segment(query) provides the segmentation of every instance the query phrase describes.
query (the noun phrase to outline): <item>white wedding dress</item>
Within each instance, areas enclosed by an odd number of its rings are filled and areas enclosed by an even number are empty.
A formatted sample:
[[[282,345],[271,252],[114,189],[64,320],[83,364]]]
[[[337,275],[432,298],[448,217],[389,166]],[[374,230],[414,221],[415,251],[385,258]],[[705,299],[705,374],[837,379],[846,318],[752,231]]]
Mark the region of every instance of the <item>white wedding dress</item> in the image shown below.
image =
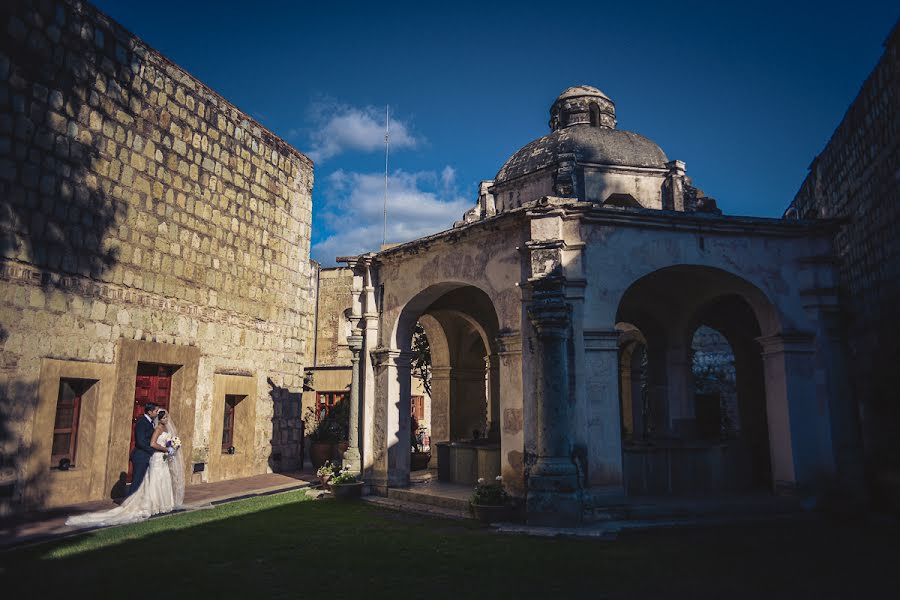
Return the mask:
[[[157,514],[169,512],[182,504],[184,495],[183,463],[180,458],[180,449],[165,461],[166,453],[157,452],[152,455],[146,475],[139,488],[124,500],[120,506],[107,510],[69,517],[65,525],[77,527],[98,527],[139,522]],[[161,432],[155,443],[163,446],[175,435],[168,432]]]

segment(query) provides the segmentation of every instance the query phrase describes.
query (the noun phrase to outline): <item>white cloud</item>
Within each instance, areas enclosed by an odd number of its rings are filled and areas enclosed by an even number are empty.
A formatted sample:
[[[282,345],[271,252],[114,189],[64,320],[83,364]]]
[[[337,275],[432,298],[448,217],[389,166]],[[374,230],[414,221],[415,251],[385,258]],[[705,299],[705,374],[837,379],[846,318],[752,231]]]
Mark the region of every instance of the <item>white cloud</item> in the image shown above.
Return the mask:
[[[307,154],[315,163],[321,163],[348,150],[370,152],[384,149],[385,119],[385,110],[372,107],[360,108],[338,103],[332,100],[326,100],[313,103],[310,112],[313,130],[310,135],[311,147]],[[411,133],[409,124],[390,116],[390,149],[414,148],[420,143],[419,139]]]
[[[379,249],[382,241],[384,194],[384,175],[377,173],[361,173],[338,170],[326,178],[327,188],[324,208],[319,221],[332,233],[312,247],[313,258],[326,265],[334,264],[334,257],[341,255],[354,255]],[[405,242],[450,228],[474,204],[474,200],[462,196],[454,189],[455,171],[447,166],[440,175],[431,171],[410,173],[398,170],[388,178],[387,229],[386,242],[391,243]]]

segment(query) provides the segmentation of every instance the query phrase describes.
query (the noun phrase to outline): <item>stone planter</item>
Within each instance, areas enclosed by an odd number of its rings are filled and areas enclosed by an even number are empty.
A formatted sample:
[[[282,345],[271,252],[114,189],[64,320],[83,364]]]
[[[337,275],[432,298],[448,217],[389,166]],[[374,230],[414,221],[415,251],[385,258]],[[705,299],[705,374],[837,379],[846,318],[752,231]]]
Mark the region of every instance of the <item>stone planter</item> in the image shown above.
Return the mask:
[[[510,506],[506,505],[481,505],[470,503],[471,510],[474,517],[481,522],[485,524],[510,521],[512,516],[512,510]]]
[[[336,443],[330,442],[310,442],[310,459],[313,469],[318,469],[327,461],[332,460],[336,450]]]
[[[355,500],[360,498],[362,494],[363,482],[353,482],[355,483],[331,484],[329,487],[335,499],[345,501]]]
[[[317,476],[321,486],[325,490],[330,490],[329,480],[331,479],[332,475],[327,475],[323,476]]]
[[[427,452],[412,452],[410,458],[411,459],[410,466],[411,471],[418,471],[426,469],[430,460],[431,454]]]

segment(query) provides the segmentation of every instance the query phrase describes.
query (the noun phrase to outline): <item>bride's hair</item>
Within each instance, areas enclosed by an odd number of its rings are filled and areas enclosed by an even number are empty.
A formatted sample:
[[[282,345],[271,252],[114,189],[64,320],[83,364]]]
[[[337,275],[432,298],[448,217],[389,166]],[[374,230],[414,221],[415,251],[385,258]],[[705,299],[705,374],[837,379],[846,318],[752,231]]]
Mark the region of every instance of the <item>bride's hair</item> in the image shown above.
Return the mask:
[[[165,409],[160,409],[157,415],[157,423],[161,422],[163,419],[167,417],[168,413]]]

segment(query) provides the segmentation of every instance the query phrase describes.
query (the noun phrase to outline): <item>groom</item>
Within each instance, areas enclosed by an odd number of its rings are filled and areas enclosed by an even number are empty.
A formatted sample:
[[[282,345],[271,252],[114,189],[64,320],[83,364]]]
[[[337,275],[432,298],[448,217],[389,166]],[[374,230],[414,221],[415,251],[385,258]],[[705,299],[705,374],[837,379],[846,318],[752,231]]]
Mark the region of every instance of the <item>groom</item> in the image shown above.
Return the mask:
[[[159,406],[151,402],[144,404],[144,416],[137,420],[134,429],[135,446],[131,454],[131,461],[133,466],[132,475],[132,482],[128,492],[128,496],[134,493],[140,486],[149,466],[151,457],[156,451],[151,445],[151,440],[154,429],[153,420],[159,411]]]

